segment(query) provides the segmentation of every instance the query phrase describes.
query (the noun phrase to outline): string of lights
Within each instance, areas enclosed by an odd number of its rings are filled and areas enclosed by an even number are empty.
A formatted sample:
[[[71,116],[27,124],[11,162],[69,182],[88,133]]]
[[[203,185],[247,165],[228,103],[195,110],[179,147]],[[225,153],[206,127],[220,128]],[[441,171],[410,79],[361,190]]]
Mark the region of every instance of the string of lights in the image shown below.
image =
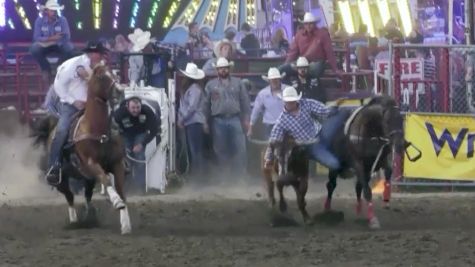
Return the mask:
[[[256,23],[256,18],[255,1],[251,0],[246,0],[246,6],[247,22],[251,25],[255,25]]]
[[[162,27],[163,28],[168,28],[171,24],[172,20],[174,16],[177,11],[181,1],[180,0],[177,0],[173,1],[168,11],[168,13],[164,20]]]
[[[214,26],[215,24],[220,2],[219,0],[212,0],[210,6],[209,4],[208,10],[206,14],[205,18],[203,22],[203,25],[206,25],[210,27],[210,28],[214,28]]]
[[[31,30],[32,28],[30,22],[26,16],[26,14],[23,8],[18,2],[18,0],[14,0],[15,8],[15,9],[20,17],[23,24],[26,29]]]
[[[5,0],[0,0],[0,28],[4,28],[6,25],[6,13],[5,4]]]
[[[151,29],[156,18],[157,12],[158,14],[158,9],[160,1],[161,0],[155,0],[153,3],[150,14],[147,21],[147,28],[150,29]]]
[[[140,4],[140,0],[135,0],[135,1],[132,8],[132,14],[129,25],[130,28],[135,28],[136,26],[136,22]]]
[[[102,7],[103,1],[101,0],[93,0],[93,21],[94,29],[100,29],[101,25],[101,19]]]
[[[113,23],[113,27],[114,29],[118,29],[119,18],[120,10],[120,0],[115,0],[114,10]]]
[[[233,25],[237,26],[238,22],[238,16],[237,16],[239,8],[239,4],[238,0],[230,0],[229,9],[229,11],[227,17],[227,24],[226,28],[229,25]]]
[[[174,25],[182,25],[186,26],[191,22],[192,22],[197,13],[200,6],[200,3],[203,1],[197,0],[192,0],[185,9],[181,17],[176,21],[178,22]]]

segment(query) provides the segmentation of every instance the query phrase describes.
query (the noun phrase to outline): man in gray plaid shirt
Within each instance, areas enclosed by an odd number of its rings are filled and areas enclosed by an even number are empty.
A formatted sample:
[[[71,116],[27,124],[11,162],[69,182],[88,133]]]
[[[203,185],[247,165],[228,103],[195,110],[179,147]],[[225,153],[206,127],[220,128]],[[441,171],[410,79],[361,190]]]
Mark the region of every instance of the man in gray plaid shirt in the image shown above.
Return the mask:
[[[310,158],[319,162],[332,170],[336,170],[340,168],[340,162],[336,156],[329,150],[331,144],[332,138],[338,129],[343,126],[347,114],[340,112],[331,117],[325,124],[325,127],[322,131],[322,125],[313,118],[317,117],[321,121],[325,120],[332,111],[333,108],[328,107],[318,101],[310,99],[301,99],[302,93],[298,94],[295,88],[288,87],[284,89],[282,98],[284,102],[284,110],[274,126],[271,132],[269,140],[270,144],[283,141],[284,135],[288,135],[292,136],[296,143],[302,145],[306,144]],[[266,152],[266,165],[272,164],[273,160],[273,152],[270,147]],[[337,99],[336,106],[340,105],[344,99]]]

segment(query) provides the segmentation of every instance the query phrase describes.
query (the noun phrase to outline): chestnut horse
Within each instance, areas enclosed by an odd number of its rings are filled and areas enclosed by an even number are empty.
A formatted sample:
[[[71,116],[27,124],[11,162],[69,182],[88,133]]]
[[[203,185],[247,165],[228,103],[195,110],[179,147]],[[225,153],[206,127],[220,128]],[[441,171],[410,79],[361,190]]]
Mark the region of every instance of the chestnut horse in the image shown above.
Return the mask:
[[[282,213],[287,211],[287,204],[283,192],[284,187],[289,185],[293,187],[296,194],[298,207],[305,223],[307,224],[311,223],[311,219],[306,209],[306,204],[305,197],[308,189],[309,161],[306,149],[302,146],[296,145],[294,140],[290,136],[286,135],[283,141],[269,144],[268,150],[273,149],[275,157],[274,164],[275,165],[262,168],[263,174],[268,194],[268,197],[271,207],[275,207],[276,201],[274,195],[274,188],[276,187],[279,194],[279,209]],[[273,180],[272,175],[274,171],[277,176],[276,182]]]
[[[69,218],[71,224],[79,222],[74,202],[74,196],[69,187],[69,178],[76,178],[84,180],[86,204],[86,219],[92,211],[91,201],[95,184],[97,179],[103,185],[114,208],[120,210],[121,234],[131,233],[131,224],[124,193],[125,168],[124,164],[125,152],[123,141],[118,134],[112,134],[111,127],[111,114],[114,94],[117,94],[118,89],[111,74],[104,65],[100,65],[95,67],[88,83],[88,94],[84,112],[71,127],[70,143],[66,145],[61,172],[61,181],[56,187],[58,191],[64,194],[69,206]],[[38,123],[37,127],[33,128],[33,136],[36,144],[44,143],[48,148],[51,143],[57,121],[51,117],[47,117]]]

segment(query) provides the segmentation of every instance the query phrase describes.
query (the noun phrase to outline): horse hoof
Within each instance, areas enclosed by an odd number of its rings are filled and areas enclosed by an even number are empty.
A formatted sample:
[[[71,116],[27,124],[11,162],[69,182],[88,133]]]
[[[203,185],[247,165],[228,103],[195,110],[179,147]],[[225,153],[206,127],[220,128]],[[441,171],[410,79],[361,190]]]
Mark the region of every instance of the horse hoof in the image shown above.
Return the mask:
[[[122,235],[126,235],[131,234],[132,230],[131,227],[122,227],[121,229],[121,233]]]
[[[373,218],[369,220],[369,228],[373,230],[376,230],[381,228],[381,226],[379,220],[378,221],[377,217],[373,217]]]

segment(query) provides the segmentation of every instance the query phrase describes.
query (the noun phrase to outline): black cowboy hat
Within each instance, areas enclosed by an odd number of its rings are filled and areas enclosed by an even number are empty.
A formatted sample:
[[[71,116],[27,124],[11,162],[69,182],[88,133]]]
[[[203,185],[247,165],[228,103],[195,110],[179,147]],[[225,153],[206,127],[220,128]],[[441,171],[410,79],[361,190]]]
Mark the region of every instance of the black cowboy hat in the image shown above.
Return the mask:
[[[109,50],[105,47],[104,46],[102,42],[96,41],[89,41],[86,46],[82,51],[86,53],[97,53],[106,54]]]

